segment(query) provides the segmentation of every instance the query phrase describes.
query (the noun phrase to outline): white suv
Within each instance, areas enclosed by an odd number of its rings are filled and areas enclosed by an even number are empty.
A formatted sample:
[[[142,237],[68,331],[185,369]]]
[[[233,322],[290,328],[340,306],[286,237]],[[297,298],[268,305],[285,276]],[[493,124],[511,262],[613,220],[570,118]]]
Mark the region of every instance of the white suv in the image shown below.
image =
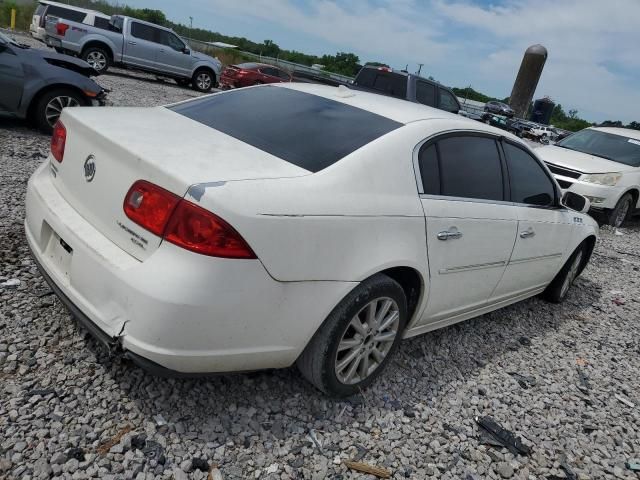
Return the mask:
[[[33,15],[30,30],[31,35],[36,39],[45,42],[46,40],[46,32],[45,28],[47,16],[52,16],[64,19],[75,21],[100,28],[108,29],[110,16],[97,11],[46,0],[41,0]]]
[[[607,223],[616,227],[620,226],[626,220],[639,208],[640,186],[640,131],[621,128],[587,128],[572,135],[551,146],[545,146],[535,151],[545,162],[562,188],[585,196],[590,200],[593,209],[605,213]]]
[[[557,134],[554,128],[549,126],[542,125],[538,125],[530,130],[530,134],[540,139],[545,137],[549,140],[553,140],[557,138]]]

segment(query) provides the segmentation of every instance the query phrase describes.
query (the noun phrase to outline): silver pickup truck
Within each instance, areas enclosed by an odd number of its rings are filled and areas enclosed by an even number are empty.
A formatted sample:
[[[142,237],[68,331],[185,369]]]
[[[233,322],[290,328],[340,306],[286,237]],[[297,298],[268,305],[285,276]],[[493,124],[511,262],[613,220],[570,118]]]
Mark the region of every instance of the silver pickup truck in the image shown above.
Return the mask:
[[[110,18],[108,30],[85,24],[51,16],[47,17],[45,42],[50,46],[69,54],[79,56],[101,73],[105,72],[111,65],[145,71],[172,78],[182,85],[191,84],[195,90],[206,92],[216,85],[220,75],[222,65],[218,59],[191,50],[186,43],[170,29],[130,17],[115,15]]]

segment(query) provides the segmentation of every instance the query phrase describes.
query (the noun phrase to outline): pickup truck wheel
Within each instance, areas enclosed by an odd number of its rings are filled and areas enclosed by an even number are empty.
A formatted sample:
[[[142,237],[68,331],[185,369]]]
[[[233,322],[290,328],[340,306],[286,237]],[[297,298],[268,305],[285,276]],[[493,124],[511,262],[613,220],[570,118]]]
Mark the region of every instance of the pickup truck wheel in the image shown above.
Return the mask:
[[[333,310],[297,360],[297,366],[304,377],[320,390],[333,397],[343,397],[352,395],[371,384],[382,371],[397,349],[407,320],[407,303],[403,289],[397,282],[385,275],[379,274],[364,281],[345,297]]]
[[[70,89],[59,88],[49,91],[44,94],[38,99],[33,112],[33,120],[37,127],[45,133],[51,133],[55,124],[64,108],[76,107],[86,105],[86,100],[82,95]]]
[[[215,81],[215,75],[210,71],[205,69],[201,69],[196,71],[193,76],[191,82],[194,89],[201,92],[209,92],[214,85]]]
[[[103,49],[99,47],[90,47],[83,51],[82,55],[82,59],[84,60],[97,71],[100,73],[106,72],[109,67],[110,62],[110,58],[107,52]]]

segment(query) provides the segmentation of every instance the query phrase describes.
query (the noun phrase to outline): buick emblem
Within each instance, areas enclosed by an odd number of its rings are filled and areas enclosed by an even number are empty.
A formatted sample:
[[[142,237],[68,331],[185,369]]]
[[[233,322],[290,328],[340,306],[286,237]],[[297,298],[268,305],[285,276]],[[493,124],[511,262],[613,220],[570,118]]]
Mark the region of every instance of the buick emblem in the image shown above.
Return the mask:
[[[86,159],[84,163],[84,174],[86,182],[91,182],[95,176],[96,170],[95,159],[94,155],[89,155]]]

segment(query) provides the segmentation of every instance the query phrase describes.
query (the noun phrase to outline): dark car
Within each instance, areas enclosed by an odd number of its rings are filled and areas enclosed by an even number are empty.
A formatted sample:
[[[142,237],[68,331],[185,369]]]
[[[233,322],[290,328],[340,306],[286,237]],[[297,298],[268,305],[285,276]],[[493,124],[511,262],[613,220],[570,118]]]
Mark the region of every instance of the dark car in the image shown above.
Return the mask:
[[[291,74],[284,70],[267,64],[253,63],[245,63],[226,67],[223,71],[219,83],[220,88],[224,89],[250,86],[260,84],[274,83],[291,82],[292,78]]]
[[[407,72],[394,70],[388,67],[381,67],[365,66],[359,72],[349,88],[357,89],[394,97],[430,106],[453,113],[457,113],[462,109],[454,93],[447,87],[438,83],[415,74],[411,74]]]
[[[508,105],[502,102],[496,101],[490,101],[485,104],[484,110],[487,112],[506,116],[510,118],[514,116],[515,114],[514,110]]]
[[[82,60],[53,52],[37,49],[32,49],[0,33],[0,113],[6,115],[29,120],[44,132],[50,133],[63,108],[79,106],[104,105],[107,92],[89,77],[98,74],[91,66]]]
[[[528,135],[532,128],[532,126],[527,122],[519,120],[514,120],[509,123],[506,129],[521,138]]]

